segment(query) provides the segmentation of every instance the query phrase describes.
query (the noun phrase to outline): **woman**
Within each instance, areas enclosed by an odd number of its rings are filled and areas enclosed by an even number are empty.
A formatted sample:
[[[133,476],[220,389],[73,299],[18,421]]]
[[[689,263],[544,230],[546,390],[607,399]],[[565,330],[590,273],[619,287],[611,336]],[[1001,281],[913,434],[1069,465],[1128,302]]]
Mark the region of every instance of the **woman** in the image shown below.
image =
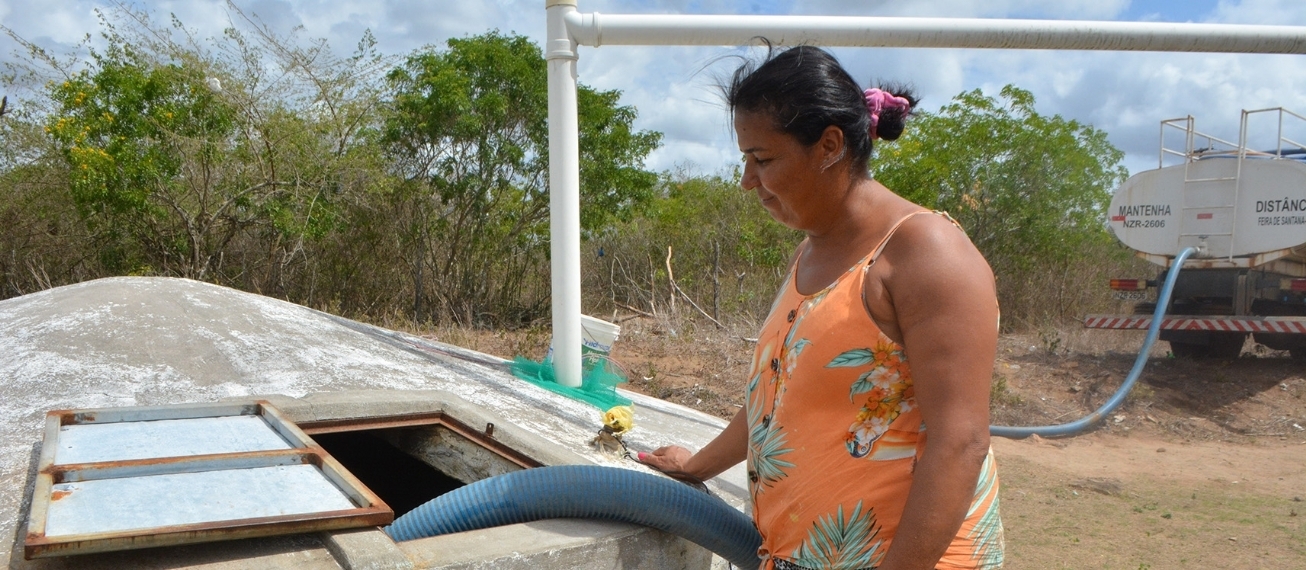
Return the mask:
[[[1002,528],[998,513],[997,479],[988,437],[988,395],[996,348],[998,312],[993,276],[985,260],[951,219],[905,200],[871,178],[867,169],[874,138],[893,140],[901,134],[915,98],[898,88],[862,90],[830,54],[814,47],[798,47],[770,55],[760,66],[743,65],[725,90],[745,164],[740,186],[755,193],[775,220],[806,233],[760,334],[748,385],[746,405],[719,436],[695,454],[681,447],[665,447],[640,457],[650,466],[707,480],[746,458],[754,519],[764,540],[759,551],[762,568],[856,569],[1000,568],[1003,558]]]

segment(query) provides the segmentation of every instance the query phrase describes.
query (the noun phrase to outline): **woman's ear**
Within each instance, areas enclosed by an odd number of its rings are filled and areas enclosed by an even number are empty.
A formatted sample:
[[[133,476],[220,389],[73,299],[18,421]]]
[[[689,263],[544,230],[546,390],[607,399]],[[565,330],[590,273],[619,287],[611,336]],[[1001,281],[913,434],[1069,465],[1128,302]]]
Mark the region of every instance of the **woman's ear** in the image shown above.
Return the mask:
[[[840,161],[846,156],[846,148],[843,130],[831,124],[824,131],[821,137],[817,142],[816,146],[822,158],[821,165],[821,170],[825,171],[831,166]]]

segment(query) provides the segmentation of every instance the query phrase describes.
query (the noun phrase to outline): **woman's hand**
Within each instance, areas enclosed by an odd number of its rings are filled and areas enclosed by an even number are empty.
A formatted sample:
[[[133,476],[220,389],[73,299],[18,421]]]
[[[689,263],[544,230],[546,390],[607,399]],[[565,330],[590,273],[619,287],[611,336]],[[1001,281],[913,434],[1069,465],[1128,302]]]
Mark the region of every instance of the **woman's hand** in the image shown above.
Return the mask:
[[[639,452],[637,458],[643,463],[663,472],[682,473],[686,472],[686,464],[693,454],[688,449],[678,446],[664,446],[650,453]]]
[[[708,480],[744,460],[747,452],[747,432],[745,411],[741,409],[723,431],[696,454],[680,446],[667,446],[659,448],[651,453],[640,452],[637,456],[639,461],[676,478],[701,482]]]

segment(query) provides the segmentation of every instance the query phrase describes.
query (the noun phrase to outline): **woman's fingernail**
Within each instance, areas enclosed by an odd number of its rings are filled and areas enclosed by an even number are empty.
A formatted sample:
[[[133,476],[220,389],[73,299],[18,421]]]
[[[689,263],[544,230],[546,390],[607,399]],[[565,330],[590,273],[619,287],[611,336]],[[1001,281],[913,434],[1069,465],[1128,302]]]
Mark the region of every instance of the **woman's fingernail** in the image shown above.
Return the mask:
[[[644,461],[647,455],[646,453],[641,451],[637,453],[637,457],[640,461]]]

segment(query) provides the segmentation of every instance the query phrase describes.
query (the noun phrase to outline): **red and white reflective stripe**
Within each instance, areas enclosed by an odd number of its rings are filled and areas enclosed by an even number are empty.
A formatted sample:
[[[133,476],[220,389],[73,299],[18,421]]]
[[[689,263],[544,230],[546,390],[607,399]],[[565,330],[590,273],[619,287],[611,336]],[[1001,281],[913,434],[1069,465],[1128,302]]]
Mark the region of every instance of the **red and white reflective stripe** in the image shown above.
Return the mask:
[[[1282,333],[1306,334],[1306,317],[1220,317],[1212,318],[1177,316],[1163,318],[1161,328],[1165,330],[1177,330]],[[1090,315],[1084,319],[1084,328],[1115,329],[1147,329],[1153,320],[1150,316]]]

